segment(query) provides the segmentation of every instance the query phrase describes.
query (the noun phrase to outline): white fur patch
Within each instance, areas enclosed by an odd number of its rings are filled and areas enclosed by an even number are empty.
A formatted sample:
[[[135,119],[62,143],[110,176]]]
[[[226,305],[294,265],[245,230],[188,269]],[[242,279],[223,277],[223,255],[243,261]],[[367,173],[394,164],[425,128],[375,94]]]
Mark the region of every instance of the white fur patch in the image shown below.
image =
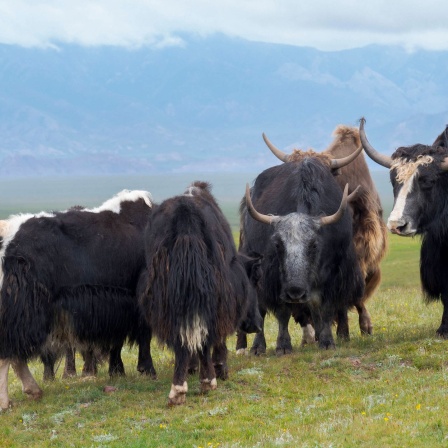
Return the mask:
[[[249,355],[249,350],[246,348],[241,348],[236,351],[236,355],[241,356],[245,355]]]
[[[87,211],[85,212],[99,213],[103,211],[110,211],[114,213],[119,214],[121,209],[121,203],[126,201],[135,202],[140,199],[143,199],[150,209],[152,206],[152,198],[150,193],[146,191],[140,190],[127,190],[125,189],[115,195],[115,196],[108,200],[98,207],[91,209],[84,209],[80,211]]]
[[[313,344],[315,341],[315,331],[312,325],[308,324],[304,327],[302,327],[302,333],[303,331],[302,340],[302,346],[308,344]]]
[[[200,350],[201,350],[203,346],[208,335],[208,330],[205,321],[198,315],[196,315],[193,320],[193,325],[190,327],[188,324],[186,328],[182,325],[180,329],[180,334],[182,346],[186,346],[191,353],[195,353]]]
[[[9,405],[8,386],[8,372],[10,363],[9,359],[0,359],[0,409],[4,410],[8,409]]]
[[[2,268],[3,264],[3,259],[5,255],[5,252],[9,244],[14,238],[19,229],[22,224],[32,218],[49,217],[54,217],[54,214],[42,212],[38,214],[24,214],[12,215],[6,220],[1,221],[0,230],[1,234],[0,235],[3,239],[2,246],[0,249],[0,291],[3,283],[4,273]]]
[[[390,231],[395,228],[395,224],[400,222],[402,219],[406,204],[408,194],[412,192],[412,187],[416,172],[414,172],[403,184],[396,199],[393,209],[388,219],[387,225]]]
[[[179,396],[180,395],[186,394],[188,391],[188,386],[186,381],[182,384],[184,385],[176,385],[172,384],[171,387],[171,389],[169,395],[169,399],[173,399]]]

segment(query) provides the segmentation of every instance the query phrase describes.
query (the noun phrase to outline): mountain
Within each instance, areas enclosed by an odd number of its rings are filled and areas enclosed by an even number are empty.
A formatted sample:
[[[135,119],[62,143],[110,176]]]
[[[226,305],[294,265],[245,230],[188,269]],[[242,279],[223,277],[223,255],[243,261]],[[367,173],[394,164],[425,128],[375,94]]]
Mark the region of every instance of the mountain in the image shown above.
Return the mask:
[[[175,47],[127,49],[115,47],[85,47],[63,44],[47,49],[0,45],[0,176],[5,177],[64,175],[125,174],[203,171],[258,171],[276,163],[260,138],[264,131],[276,145],[288,151],[294,147],[322,149],[331,141],[331,133],[337,124],[342,123],[356,126],[360,117],[365,115],[367,135],[376,148],[390,154],[399,144],[431,143],[448,122],[448,52],[406,51],[398,47],[371,46],[359,49],[334,52],[322,52],[315,49],[253,42],[217,35],[206,38],[183,36],[184,45]]]

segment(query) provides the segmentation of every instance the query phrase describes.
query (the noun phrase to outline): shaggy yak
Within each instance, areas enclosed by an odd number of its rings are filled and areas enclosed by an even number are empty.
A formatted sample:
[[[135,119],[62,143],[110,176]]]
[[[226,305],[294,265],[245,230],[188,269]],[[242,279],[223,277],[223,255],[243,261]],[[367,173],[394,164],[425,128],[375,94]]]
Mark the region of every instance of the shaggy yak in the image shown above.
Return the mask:
[[[302,160],[304,156],[313,154],[328,162],[327,156],[333,159],[342,158],[340,163],[329,165],[337,183],[342,191],[345,185],[358,185],[358,193],[350,202],[353,226],[353,239],[358,260],[365,282],[364,296],[355,305],[359,315],[359,325],[362,333],[371,335],[373,327],[370,316],[366,308],[365,303],[379,285],[381,278],[380,263],[387,250],[387,230],[382,218],[382,209],[380,200],[363,155],[359,153],[361,144],[358,129],[341,125],[336,128],[334,134],[335,138],[328,148],[320,155],[312,152],[308,153],[296,150],[291,154],[286,154],[277,148],[263,135],[264,140],[269,148],[277,158],[286,163],[295,163]],[[291,342],[287,327],[290,311],[276,307],[277,313],[281,315],[279,321],[285,321],[284,325],[280,324],[279,335],[277,342],[277,354],[290,353],[292,349]],[[311,325],[310,316],[303,307],[293,306],[292,310],[294,319],[301,324],[303,332],[302,344],[314,342],[314,330]],[[241,216],[240,249],[244,251],[251,250],[246,243],[245,226],[247,215],[246,202],[243,198],[240,210]],[[258,335],[251,351],[256,354],[264,353],[266,348],[262,335]],[[237,352],[242,352],[247,346],[247,340],[244,334],[238,332]]]
[[[10,404],[8,394],[8,372],[10,364],[22,383],[23,392],[34,398],[41,398],[42,392],[29,370],[27,361],[47,351],[49,344],[69,342],[72,346],[93,344],[110,353],[110,373],[125,373],[119,352],[126,338],[139,343],[140,347],[138,370],[156,376],[149,350],[150,333],[139,314],[136,295],[136,287],[140,272],[144,264],[143,238],[145,225],[152,210],[150,195],[146,192],[125,190],[95,209],[70,210],[65,212],[16,215],[0,222],[1,247],[0,298],[0,407],[5,410]]]
[[[337,160],[311,152],[304,153],[302,159],[267,169],[257,177],[250,193],[246,191],[246,205],[242,207],[242,225],[240,249],[243,253],[257,252],[263,254],[262,277],[258,291],[260,309],[263,319],[268,310],[273,311],[279,323],[279,333],[277,341],[277,354],[291,351],[291,342],[287,326],[291,314],[304,316],[301,323],[307,332],[312,321],[320,347],[327,348],[335,346],[330,325],[337,318],[339,336],[348,338],[347,309],[359,303],[364,294],[364,283],[353,241],[351,213],[346,210],[347,202],[355,200],[357,189],[347,198],[347,185],[343,194],[331,171],[351,161],[359,154],[359,150],[344,160]],[[257,355],[266,351],[265,338],[263,332],[256,335],[252,349]]]
[[[381,165],[389,168],[394,197],[394,206],[387,223],[389,230],[396,235],[405,236],[422,235],[422,241],[420,259],[420,273],[423,292],[427,301],[441,300],[443,305],[443,315],[437,333],[444,338],[448,338],[448,177],[448,137],[446,129],[438,136],[432,145],[417,144],[406,147],[399,147],[390,157],[375,150],[366,137],[364,128],[365,118],[360,120],[360,135],[365,150],[372,159]]]
[[[164,343],[174,350],[175,362],[173,381],[169,395],[169,405],[185,404],[188,387],[186,377],[190,363],[195,357],[199,358],[201,391],[217,389],[217,377],[223,378],[227,376],[226,360],[227,356],[226,339],[239,326],[246,331],[260,331],[261,317],[258,312],[256,296],[246,272],[257,268],[244,257],[237,254],[230,227],[211,193],[209,184],[195,181],[182,195],[168,199],[155,208],[148,222],[145,247],[147,271],[142,275],[139,290],[141,308],[153,333]]]

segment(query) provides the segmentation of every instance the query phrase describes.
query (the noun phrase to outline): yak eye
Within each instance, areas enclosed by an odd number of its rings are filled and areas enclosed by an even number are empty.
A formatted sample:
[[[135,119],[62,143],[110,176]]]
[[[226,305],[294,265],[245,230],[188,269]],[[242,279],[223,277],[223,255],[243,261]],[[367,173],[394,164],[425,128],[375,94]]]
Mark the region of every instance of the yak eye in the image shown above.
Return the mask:
[[[423,176],[425,177],[420,177],[418,182],[420,187],[423,189],[429,189],[433,187],[434,181],[433,179],[428,177],[429,176]]]

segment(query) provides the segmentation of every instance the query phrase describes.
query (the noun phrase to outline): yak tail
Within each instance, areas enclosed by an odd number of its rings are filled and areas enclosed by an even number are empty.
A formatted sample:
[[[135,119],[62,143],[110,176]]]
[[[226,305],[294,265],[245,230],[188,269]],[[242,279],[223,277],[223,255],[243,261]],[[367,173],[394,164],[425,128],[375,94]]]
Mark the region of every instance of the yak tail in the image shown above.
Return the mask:
[[[201,236],[185,234],[178,235],[171,248],[163,247],[154,254],[149,268],[148,289],[149,319],[155,332],[162,341],[172,345],[179,340],[192,354],[201,349],[206,341],[213,343],[216,339],[218,310],[223,299],[224,284],[222,277],[224,266],[222,252],[215,248],[211,249]]]
[[[32,276],[28,265],[21,258],[8,262],[8,270],[4,275],[0,293],[0,359],[7,358],[17,358],[26,360],[36,355],[46,340],[51,328],[53,310],[49,291]]]

